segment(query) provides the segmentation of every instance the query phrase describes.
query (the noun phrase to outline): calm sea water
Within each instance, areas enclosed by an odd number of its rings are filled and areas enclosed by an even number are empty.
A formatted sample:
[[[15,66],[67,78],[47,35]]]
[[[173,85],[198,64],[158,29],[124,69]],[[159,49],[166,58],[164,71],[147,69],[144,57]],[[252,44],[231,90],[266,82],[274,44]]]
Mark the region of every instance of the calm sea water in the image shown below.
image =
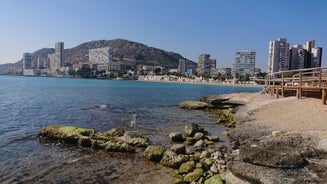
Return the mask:
[[[137,183],[156,179],[157,183],[165,183],[169,176],[164,169],[143,159],[141,153],[133,154],[116,154],[97,152],[91,150],[54,144],[40,143],[36,136],[37,131],[41,128],[48,125],[70,125],[90,128],[94,128],[99,131],[106,131],[115,127],[137,130],[149,136],[151,143],[165,146],[169,145],[168,133],[172,131],[182,131],[187,122],[194,122],[202,125],[212,134],[220,134],[224,129],[215,123],[215,117],[202,111],[191,111],[179,109],[178,104],[185,100],[195,100],[200,97],[211,95],[238,92],[258,92],[260,88],[233,87],[183,84],[157,83],[151,83],[135,81],[120,81],[52,78],[30,77],[0,76],[0,183],[14,183],[18,182],[35,183],[46,183],[50,182],[61,183],[79,182],[88,183],[119,183],[124,182]],[[136,115],[136,124],[132,129],[129,125],[134,114]],[[99,108],[100,105],[106,105],[106,108]]]

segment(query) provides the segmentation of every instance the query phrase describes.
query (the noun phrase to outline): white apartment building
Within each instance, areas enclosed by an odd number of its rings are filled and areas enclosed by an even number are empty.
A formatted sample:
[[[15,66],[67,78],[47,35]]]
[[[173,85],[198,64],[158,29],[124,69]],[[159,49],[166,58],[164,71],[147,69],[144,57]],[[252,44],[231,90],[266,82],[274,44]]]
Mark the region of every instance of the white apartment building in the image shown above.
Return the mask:
[[[95,66],[97,67],[93,69],[102,70],[108,71],[109,67],[109,62],[110,64],[113,60],[113,52],[112,48],[108,47],[103,47],[105,48],[98,48],[89,50],[89,62],[91,66]]]
[[[268,68],[267,73],[272,73],[289,69],[290,61],[290,56],[289,43],[287,43],[287,39],[285,38],[278,38],[277,40],[269,42],[269,49]]]

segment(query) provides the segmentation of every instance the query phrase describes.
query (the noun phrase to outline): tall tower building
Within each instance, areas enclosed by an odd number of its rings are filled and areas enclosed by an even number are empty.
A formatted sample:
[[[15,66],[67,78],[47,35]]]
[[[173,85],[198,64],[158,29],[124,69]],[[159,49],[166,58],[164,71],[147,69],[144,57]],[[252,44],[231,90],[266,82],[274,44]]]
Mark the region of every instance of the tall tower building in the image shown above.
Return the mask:
[[[64,65],[63,53],[64,51],[64,43],[62,42],[57,42],[55,45],[55,56],[57,61],[59,65],[59,67],[63,67]]]
[[[240,52],[236,52],[235,57],[234,71],[237,76],[243,76],[247,74],[248,74],[251,76],[255,75],[254,74],[255,68],[256,52],[255,51],[251,51],[246,49]]]
[[[316,47],[318,48],[312,48],[311,51],[311,63],[310,63],[312,68],[317,67],[321,67],[322,53],[322,48],[320,47]]]
[[[268,68],[268,73],[272,73],[285,70],[289,70],[290,66],[290,56],[289,43],[287,43],[287,39],[285,38],[278,38],[277,40],[269,42],[269,49]]]
[[[178,72],[178,73],[183,74],[185,74],[186,70],[186,60],[184,59],[179,59]]]
[[[302,69],[306,67],[307,63],[307,50],[301,45],[296,45],[291,48],[290,49],[290,68],[291,70]]]
[[[210,54],[202,54],[198,56],[198,64],[197,73],[200,75],[208,75],[210,74],[211,62],[210,58]]]
[[[23,70],[26,69],[31,69],[32,67],[32,55],[29,53],[24,53],[23,56]]]

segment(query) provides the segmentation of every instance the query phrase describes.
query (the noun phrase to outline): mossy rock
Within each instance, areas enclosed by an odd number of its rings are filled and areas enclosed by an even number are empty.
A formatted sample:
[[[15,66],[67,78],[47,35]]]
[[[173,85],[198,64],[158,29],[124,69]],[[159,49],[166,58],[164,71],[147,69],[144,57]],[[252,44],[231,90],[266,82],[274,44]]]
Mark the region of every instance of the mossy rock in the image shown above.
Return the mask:
[[[236,123],[235,118],[234,120],[234,116],[231,109],[227,109],[229,110],[222,110],[219,114],[219,118],[218,116],[217,123],[220,124],[221,124],[227,127],[235,127]]]
[[[179,168],[179,173],[181,174],[185,174],[191,172],[195,169],[195,162],[193,161],[190,161],[186,162],[182,164],[181,165]]]
[[[80,137],[85,136],[89,136],[93,135],[96,131],[93,129],[86,128],[82,128],[71,126],[47,126],[38,131],[38,136],[42,138],[46,138],[56,140],[60,140],[65,142],[63,143],[74,144],[78,144],[78,141]]]
[[[189,109],[203,109],[210,108],[214,107],[212,105],[205,102],[195,101],[185,101],[179,104],[180,108]]]
[[[203,171],[202,169],[198,168],[196,168],[193,172],[189,173],[184,176],[184,181],[188,182],[197,181],[202,177]]]
[[[180,178],[175,178],[173,182],[173,184],[187,184],[189,183]]]
[[[135,153],[135,148],[125,143],[120,144],[120,143],[115,142],[111,141],[109,141],[105,143],[105,150],[109,152],[120,152],[131,153]]]
[[[160,161],[162,158],[166,150],[165,148],[160,146],[155,145],[151,145],[147,147],[144,152],[144,156],[151,161],[156,162],[160,162]]]
[[[208,179],[203,183],[205,184],[224,184],[224,183],[220,176],[216,174],[216,175],[213,176]]]

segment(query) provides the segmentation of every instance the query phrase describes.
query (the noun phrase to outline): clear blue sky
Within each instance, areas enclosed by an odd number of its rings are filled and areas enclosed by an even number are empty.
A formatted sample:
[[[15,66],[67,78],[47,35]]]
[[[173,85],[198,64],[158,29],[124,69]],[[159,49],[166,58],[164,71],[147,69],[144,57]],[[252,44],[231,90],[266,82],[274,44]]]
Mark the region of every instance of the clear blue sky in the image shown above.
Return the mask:
[[[0,64],[18,62],[24,52],[33,52],[41,48],[53,48],[55,43],[59,41],[65,42],[65,48],[72,48],[84,42],[95,40],[120,38],[143,43],[149,46],[176,52],[191,60],[196,61],[199,54],[208,53],[217,60],[217,67],[231,67],[234,62],[235,52],[245,49],[257,51],[256,66],[265,71],[267,67],[268,49],[269,41],[282,37],[287,38],[292,47],[295,44],[304,44],[307,40],[316,39],[316,46],[323,47],[323,65],[327,65],[327,0],[321,0],[229,0],[0,0]]]

